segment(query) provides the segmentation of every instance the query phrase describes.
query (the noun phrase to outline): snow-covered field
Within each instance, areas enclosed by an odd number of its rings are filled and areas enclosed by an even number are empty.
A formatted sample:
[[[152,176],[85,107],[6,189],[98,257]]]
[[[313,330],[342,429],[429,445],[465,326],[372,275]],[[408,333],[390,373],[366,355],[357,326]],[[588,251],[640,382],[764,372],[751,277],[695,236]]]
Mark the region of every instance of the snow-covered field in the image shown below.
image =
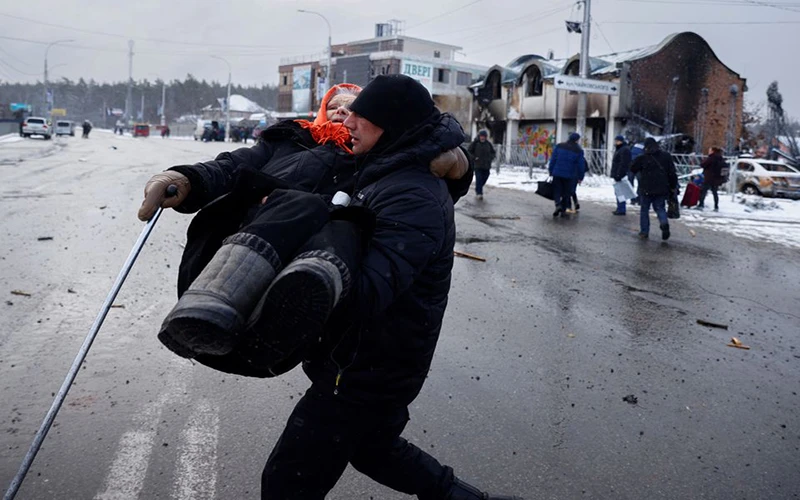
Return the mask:
[[[738,193],[733,200],[729,194],[720,193],[720,212],[713,212],[713,198],[710,192],[706,199],[706,209],[702,211],[682,207],[680,220],[690,226],[718,231],[723,231],[754,240],[768,241],[800,248],[800,201],[796,200],[762,198],[758,196],[746,196]],[[527,168],[503,166],[499,174],[493,170],[487,184],[496,187],[535,192],[538,181],[545,180],[548,176],[545,170],[534,170],[532,178]],[[577,191],[579,200],[587,200],[607,204],[611,212],[616,206],[613,188],[613,180],[606,177],[587,177]],[[638,216],[640,208],[628,205],[628,216]]]

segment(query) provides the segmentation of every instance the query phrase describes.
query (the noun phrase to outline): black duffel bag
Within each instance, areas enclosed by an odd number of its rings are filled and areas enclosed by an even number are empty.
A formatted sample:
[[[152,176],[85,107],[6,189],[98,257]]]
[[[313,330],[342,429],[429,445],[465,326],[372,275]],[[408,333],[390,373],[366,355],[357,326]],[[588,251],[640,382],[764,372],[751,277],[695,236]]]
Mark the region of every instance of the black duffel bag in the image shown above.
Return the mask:
[[[541,196],[549,200],[554,200],[554,191],[551,177],[546,180],[544,181],[538,181],[537,186],[536,194]]]

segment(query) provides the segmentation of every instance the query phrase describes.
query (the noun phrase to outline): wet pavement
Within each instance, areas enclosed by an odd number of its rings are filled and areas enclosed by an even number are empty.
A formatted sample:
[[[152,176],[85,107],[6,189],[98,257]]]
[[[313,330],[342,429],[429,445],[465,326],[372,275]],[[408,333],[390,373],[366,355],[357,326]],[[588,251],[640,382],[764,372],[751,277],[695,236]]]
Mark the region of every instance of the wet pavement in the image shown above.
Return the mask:
[[[581,213],[568,220],[552,219],[550,203],[531,194],[490,188],[482,202],[470,195],[457,206],[458,249],[487,258],[486,263],[457,257],[447,315],[430,377],[413,406],[406,437],[455,469],[459,476],[488,490],[521,494],[527,499],[607,498],[612,499],[779,499],[800,497],[800,277],[796,250],[701,229],[693,235],[679,222],[672,224],[673,239],[663,244],[654,230],[649,241],[637,240],[638,216],[612,217],[608,207],[584,202]],[[253,380],[221,374],[170,355],[154,337],[159,324],[175,300],[174,284],[188,217],[169,211],[162,217],[115,303],[19,495],[20,499],[258,498],[260,471],[292,408],[308,384],[299,369],[276,380]],[[225,146],[155,138],[132,140],[93,130],[92,137],[0,143],[0,207],[5,215],[0,233],[0,489],[8,485],[142,226],[134,217],[148,176],[172,165],[208,159]],[[408,499],[390,491],[349,469],[328,499]],[[701,326],[697,319],[727,325],[729,330]],[[727,347],[734,335],[751,350]],[[622,400],[635,395],[636,405]]]

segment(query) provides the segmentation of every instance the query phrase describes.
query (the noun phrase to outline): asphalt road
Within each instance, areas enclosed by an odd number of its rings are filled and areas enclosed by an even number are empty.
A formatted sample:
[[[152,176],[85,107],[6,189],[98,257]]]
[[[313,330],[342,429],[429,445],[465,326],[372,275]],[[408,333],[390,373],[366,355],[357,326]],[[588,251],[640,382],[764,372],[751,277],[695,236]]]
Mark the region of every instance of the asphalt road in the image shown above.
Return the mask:
[[[406,437],[454,468],[459,476],[488,490],[522,495],[527,499],[786,499],[800,497],[800,274],[797,250],[700,229],[694,236],[678,221],[669,242],[637,240],[637,216],[612,217],[610,206],[584,203],[580,214],[568,220],[551,219],[551,204],[530,194],[491,188],[483,202],[468,197],[457,206],[458,249],[485,257],[486,263],[456,258],[450,303],[434,365],[422,393],[412,406]],[[299,369],[277,380],[253,380],[221,374],[173,356],[155,338],[157,327],[175,301],[174,284],[188,217],[169,211],[162,217],[109,315],[19,495],[20,499],[257,499],[261,469],[292,408],[308,384]],[[209,158],[225,146],[154,138],[133,140],[93,130],[92,138],[0,143],[0,295],[0,489],[8,485],[142,226],[135,216],[145,180],[167,166]],[[349,469],[328,499],[404,499]],[[697,319],[728,325],[728,330],[699,326]],[[725,346],[736,335],[750,350]],[[622,401],[627,394],[638,397],[637,405]]]

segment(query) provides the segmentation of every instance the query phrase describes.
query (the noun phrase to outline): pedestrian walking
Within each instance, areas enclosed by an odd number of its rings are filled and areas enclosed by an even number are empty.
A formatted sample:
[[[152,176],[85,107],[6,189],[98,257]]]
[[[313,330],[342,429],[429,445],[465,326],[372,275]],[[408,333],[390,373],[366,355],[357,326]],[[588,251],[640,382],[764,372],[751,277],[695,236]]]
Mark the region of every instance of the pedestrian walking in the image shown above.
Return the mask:
[[[677,189],[678,181],[675,166],[669,153],[662,150],[654,138],[646,138],[644,145],[644,153],[635,159],[631,166],[631,172],[639,175],[639,193],[641,209],[640,216],[640,228],[639,237],[643,239],[649,238],[650,221],[649,214],[650,207],[652,206],[659,220],[662,233],[662,241],[670,238],[670,230],[666,208],[667,198]]]
[[[722,154],[722,150],[716,146],[709,149],[709,156],[702,162],[701,166],[703,169],[703,183],[697,208],[699,210],[703,210],[706,197],[709,191],[713,193],[714,207],[714,212],[719,211],[719,203],[718,188],[726,181],[722,171],[729,168]]]
[[[552,216],[556,218],[559,214],[563,217],[568,217],[567,211],[570,206],[570,200],[575,192],[577,184],[583,180],[586,169],[586,162],[583,149],[578,143],[580,135],[574,132],[569,135],[567,142],[558,144],[553,151],[549,164],[549,172],[553,180],[554,200],[556,208]]]
[[[496,155],[495,149],[489,140],[487,131],[482,130],[468,148],[468,153],[472,156],[475,170],[475,190],[477,199],[483,200],[483,189],[490,175],[492,162]]]
[[[612,161],[611,175],[615,182],[620,182],[629,176],[631,163],[631,151],[622,135],[618,135],[615,139],[615,152]],[[614,215],[622,216],[626,215],[626,201],[621,201],[617,200],[617,207],[613,214]]]
[[[85,120],[82,124],[82,138],[88,138],[90,132],[92,128],[92,123],[87,120]]]

